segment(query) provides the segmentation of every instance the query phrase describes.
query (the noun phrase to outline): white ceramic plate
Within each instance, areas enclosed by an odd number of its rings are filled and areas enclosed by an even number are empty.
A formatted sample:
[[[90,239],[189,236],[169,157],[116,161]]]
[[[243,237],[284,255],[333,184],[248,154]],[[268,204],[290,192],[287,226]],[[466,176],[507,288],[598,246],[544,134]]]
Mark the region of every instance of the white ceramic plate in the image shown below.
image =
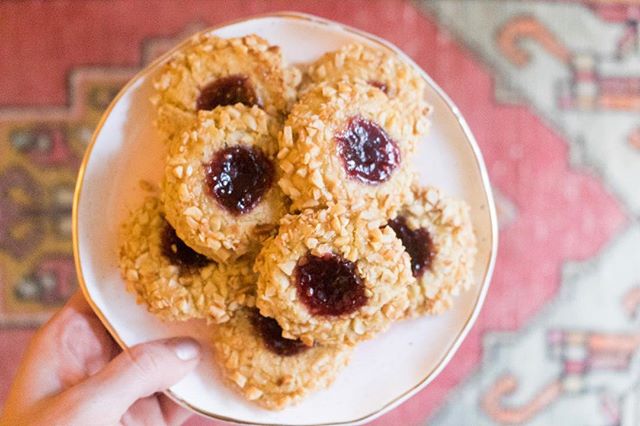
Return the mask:
[[[198,370],[167,391],[175,400],[206,416],[244,423],[313,425],[361,423],[373,419],[401,403],[433,380],[450,360],[474,322],[483,302],[494,264],[497,236],[495,209],[483,160],[471,132],[455,106],[435,83],[421,70],[428,85],[427,98],[434,108],[432,129],[416,159],[423,181],[441,187],[449,194],[463,198],[470,203],[479,246],[475,275],[477,286],[457,299],[454,309],[437,318],[428,317],[396,324],[386,333],[356,348],[352,362],[329,389],[315,393],[298,405],[279,412],[265,411],[246,401],[223,385],[208,351]],[[163,169],[163,145],[152,125],[154,114],[149,98],[152,93],[152,80],[165,56],[140,73],[127,84],[108,109],[96,130],[82,165],[75,194],[73,217],[74,247],[78,277],[86,297],[115,339],[125,347],[149,340],[178,335],[190,335],[200,340],[208,349],[207,332],[202,322],[171,324],[161,322],[135,303],[134,297],[126,292],[117,265],[118,227],[129,211],[139,205],[144,195],[138,184],[141,179],[159,183]],[[306,15],[287,13],[257,17],[209,30],[222,37],[232,37],[255,33],[280,46],[286,60],[292,63],[308,62],[349,42],[359,42],[393,50],[406,61],[412,62],[394,46],[375,37],[333,22]]]

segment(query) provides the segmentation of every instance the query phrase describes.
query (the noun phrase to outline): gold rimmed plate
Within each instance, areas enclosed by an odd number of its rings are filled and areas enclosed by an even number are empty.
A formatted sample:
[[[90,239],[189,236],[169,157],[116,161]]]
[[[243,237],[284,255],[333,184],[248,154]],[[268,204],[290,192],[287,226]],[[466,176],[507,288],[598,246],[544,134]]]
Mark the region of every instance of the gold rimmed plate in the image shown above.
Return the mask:
[[[211,358],[208,330],[204,322],[164,323],[148,313],[126,290],[118,268],[118,229],[128,212],[140,205],[145,195],[139,181],[159,182],[163,172],[164,146],[153,126],[154,110],[148,98],[153,94],[152,80],[170,52],[133,78],[121,91],[107,110],[94,134],[82,164],[75,193],[73,215],[73,241],[78,279],[88,301],[119,344],[125,348],[144,341],[178,335],[190,335],[201,341],[206,350],[204,359],[197,370],[167,391],[174,400],[205,416],[241,423],[293,425],[355,424],[369,421],[393,408],[426,386],[440,373],[454,354],[476,319],[488,288],[496,255],[497,225],[493,198],[482,156],[467,124],[449,98],[424,71],[420,70],[428,86],[426,97],[433,106],[432,127],[415,160],[423,182],[438,186],[451,195],[464,198],[470,205],[479,245],[475,272],[476,286],[456,299],[453,309],[439,317],[427,317],[395,324],[388,332],[357,347],[351,364],[328,389],[313,394],[296,406],[277,412],[264,410],[245,400],[224,385]],[[306,63],[349,42],[359,42],[390,50],[419,69],[410,59],[394,46],[376,37],[331,21],[303,14],[281,13],[251,18],[208,30],[222,37],[257,34],[280,46],[286,60],[291,63]]]

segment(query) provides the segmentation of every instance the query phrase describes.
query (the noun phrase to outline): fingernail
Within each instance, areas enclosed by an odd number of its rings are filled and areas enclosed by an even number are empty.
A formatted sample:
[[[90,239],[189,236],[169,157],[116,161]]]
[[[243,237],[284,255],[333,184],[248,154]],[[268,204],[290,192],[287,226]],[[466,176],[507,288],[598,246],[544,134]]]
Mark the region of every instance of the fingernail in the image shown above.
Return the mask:
[[[187,338],[183,339],[175,339],[172,343],[173,348],[177,357],[183,361],[188,361],[200,357],[201,347],[199,343],[193,339]]]

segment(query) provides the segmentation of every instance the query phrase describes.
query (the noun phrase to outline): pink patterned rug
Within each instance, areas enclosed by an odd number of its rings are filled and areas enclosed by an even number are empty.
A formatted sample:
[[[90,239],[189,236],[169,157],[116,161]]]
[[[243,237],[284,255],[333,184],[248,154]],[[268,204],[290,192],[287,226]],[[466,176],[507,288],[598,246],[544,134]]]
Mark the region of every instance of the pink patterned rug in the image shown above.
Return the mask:
[[[479,321],[450,365],[429,388],[373,424],[494,425],[640,425],[640,100],[640,3],[636,0],[588,0],[524,1],[520,0],[348,1],[296,1],[294,9],[338,20],[387,38],[408,53],[450,94],[468,120],[482,148],[497,197],[501,230],[500,250],[492,287]],[[293,9],[290,1],[143,1],[3,1],[0,7],[0,249],[0,401],[4,397],[20,356],[34,328],[64,301],[76,288],[70,239],[71,198],[78,165],[95,124],[118,89],[143,65],[191,32],[222,22],[258,13]],[[210,424],[196,419],[191,424]]]

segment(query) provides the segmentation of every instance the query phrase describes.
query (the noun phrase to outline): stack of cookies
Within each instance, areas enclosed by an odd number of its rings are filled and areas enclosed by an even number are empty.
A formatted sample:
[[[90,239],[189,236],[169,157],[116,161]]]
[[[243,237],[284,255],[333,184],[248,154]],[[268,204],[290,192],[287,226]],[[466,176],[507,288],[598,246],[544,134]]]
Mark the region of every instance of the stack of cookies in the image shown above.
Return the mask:
[[[436,188],[417,184],[412,156],[427,132],[430,108],[424,101],[425,81],[415,69],[390,52],[352,43],[319,58],[316,62],[300,67],[284,65],[279,48],[254,35],[224,40],[207,34],[196,36],[170,58],[155,81],[157,122],[168,152],[163,183],[123,225],[120,250],[120,266],[129,290],[154,314],[167,321],[208,319],[215,357],[227,382],[245,397],[269,409],[279,409],[296,402],[312,391],[329,385],[348,362],[354,345],[387,329],[393,321],[443,312],[451,306],[453,296],[472,285],[476,247],[467,204],[445,196]]]

